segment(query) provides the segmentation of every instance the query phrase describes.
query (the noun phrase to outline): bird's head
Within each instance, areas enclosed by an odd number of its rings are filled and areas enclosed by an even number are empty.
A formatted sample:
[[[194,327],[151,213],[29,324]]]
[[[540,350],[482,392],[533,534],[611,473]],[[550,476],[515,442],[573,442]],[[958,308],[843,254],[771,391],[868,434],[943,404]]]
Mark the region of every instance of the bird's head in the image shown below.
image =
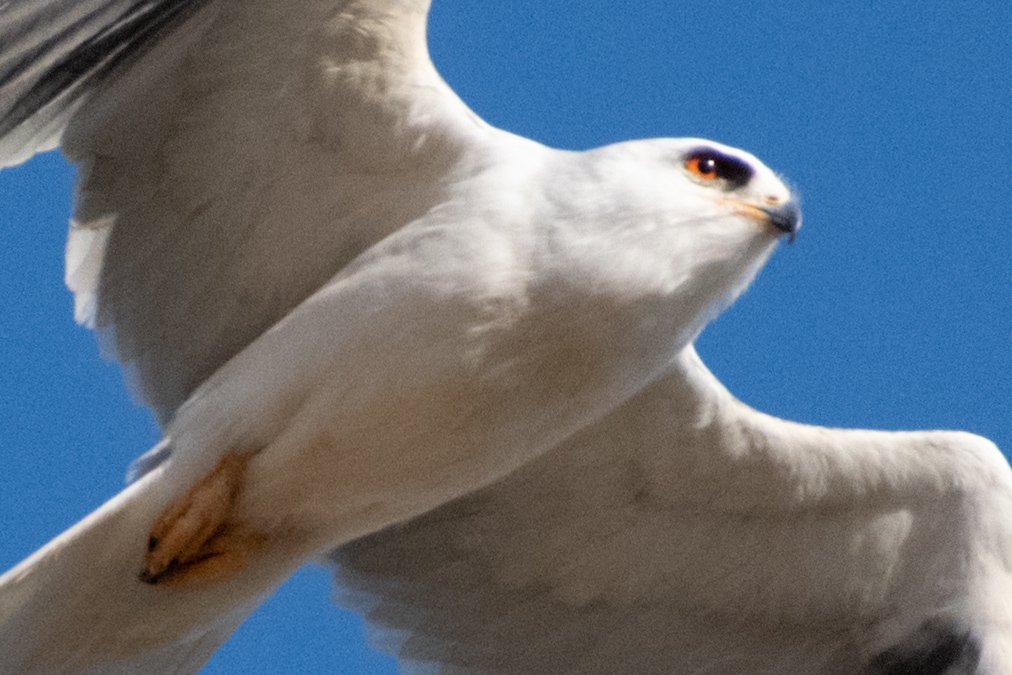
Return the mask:
[[[567,193],[557,200],[569,214],[571,250],[597,288],[612,288],[642,297],[662,297],[675,313],[691,319],[693,334],[729,304],[745,289],[782,237],[792,242],[802,222],[797,197],[771,169],[747,152],[705,139],[686,138],[645,140],[620,143],[580,153],[573,179],[554,182]]]

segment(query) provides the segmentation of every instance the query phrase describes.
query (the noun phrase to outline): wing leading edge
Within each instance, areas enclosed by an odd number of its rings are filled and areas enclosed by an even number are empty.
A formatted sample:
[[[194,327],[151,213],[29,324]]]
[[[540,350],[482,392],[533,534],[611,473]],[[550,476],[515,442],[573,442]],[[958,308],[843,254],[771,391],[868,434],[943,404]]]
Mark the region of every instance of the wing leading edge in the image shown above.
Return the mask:
[[[1012,592],[1012,532],[1006,516],[1012,506],[1012,481],[1006,459],[985,439],[958,432],[886,432],[826,429],[790,423],[755,412],[731,397],[689,348],[666,376],[608,417],[501,482],[413,521],[347,546],[335,553],[342,602],[367,614],[381,646],[426,673],[593,672],[902,673],[998,673],[1012,670],[1012,616],[1005,600]]]

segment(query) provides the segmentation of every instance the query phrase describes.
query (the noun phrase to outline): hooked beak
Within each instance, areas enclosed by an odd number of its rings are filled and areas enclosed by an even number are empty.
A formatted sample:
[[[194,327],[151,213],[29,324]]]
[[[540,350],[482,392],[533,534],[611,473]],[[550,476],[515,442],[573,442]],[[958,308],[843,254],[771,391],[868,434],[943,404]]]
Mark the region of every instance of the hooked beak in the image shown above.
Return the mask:
[[[802,218],[800,209],[797,202],[793,200],[776,207],[759,207],[759,210],[763,212],[771,225],[772,225],[778,230],[788,235],[788,243],[793,243],[796,237],[797,231],[801,228]]]

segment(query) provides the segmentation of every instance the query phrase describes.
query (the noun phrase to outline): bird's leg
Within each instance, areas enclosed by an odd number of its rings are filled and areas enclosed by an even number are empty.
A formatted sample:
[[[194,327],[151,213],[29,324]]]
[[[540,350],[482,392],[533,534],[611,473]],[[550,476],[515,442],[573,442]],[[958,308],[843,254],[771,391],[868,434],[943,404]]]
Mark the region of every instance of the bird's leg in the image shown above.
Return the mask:
[[[182,496],[176,499],[159,515],[150,532],[143,569],[138,578],[152,585],[173,585],[219,580],[240,569],[246,562],[250,553],[263,542],[262,535],[241,532],[228,520],[241,491],[244,473],[250,454],[232,451],[225,454],[211,471]]]

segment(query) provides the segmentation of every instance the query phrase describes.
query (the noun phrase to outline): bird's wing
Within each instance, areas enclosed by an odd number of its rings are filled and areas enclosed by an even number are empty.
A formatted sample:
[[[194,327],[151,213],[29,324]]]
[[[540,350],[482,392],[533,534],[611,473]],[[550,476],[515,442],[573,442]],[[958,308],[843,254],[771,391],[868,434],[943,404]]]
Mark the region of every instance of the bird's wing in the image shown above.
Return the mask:
[[[292,4],[263,0],[94,0],[76,3],[45,1],[0,3],[0,164],[19,160],[58,141],[79,168],[78,198],[67,250],[67,282],[75,293],[78,320],[106,330],[106,343],[136,379],[142,396],[166,422],[195,386],[320,286],[360,252],[438,203],[440,181],[474,137],[489,131],[441,81],[428,56],[425,35],[428,0],[314,0]]]
[[[83,0],[73,3],[46,1],[27,2],[23,1],[0,5],[0,44],[4,45],[0,59],[0,166],[14,164],[29,158],[33,153],[54,147],[71,115],[101,81],[117,68],[134,60],[170,31],[207,4],[207,0]]]
[[[137,580],[144,552],[141,543],[146,540],[152,521],[172,496],[173,485],[160,469],[152,471],[9,571],[0,576],[0,672],[39,675],[91,673],[105,675],[120,673],[182,674],[196,672],[272,589],[291,572],[297,561],[276,557],[261,560],[255,573],[241,575],[222,585],[207,585],[171,590],[149,586]]]
[[[421,672],[514,673],[1012,673],[1012,526],[1012,475],[1003,456],[985,439],[959,432],[885,432],[829,429],[791,423],[755,412],[729,395],[689,347],[660,380],[601,421],[494,486],[336,551],[340,600],[366,614],[381,645]]]

